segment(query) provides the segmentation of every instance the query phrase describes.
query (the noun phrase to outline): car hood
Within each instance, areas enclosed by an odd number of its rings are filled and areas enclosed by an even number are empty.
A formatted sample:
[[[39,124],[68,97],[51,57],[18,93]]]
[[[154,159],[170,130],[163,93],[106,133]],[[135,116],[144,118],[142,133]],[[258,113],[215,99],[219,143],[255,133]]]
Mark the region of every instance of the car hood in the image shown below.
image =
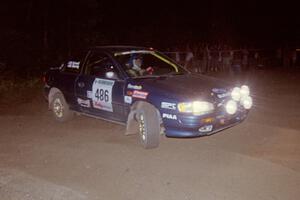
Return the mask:
[[[198,75],[188,74],[186,75],[178,75],[155,78],[147,78],[135,79],[133,83],[134,84],[142,86],[142,90],[144,90],[151,93],[169,98],[180,100],[197,100],[201,99],[202,100],[210,98],[212,93],[221,94],[226,93],[231,88],[229,84],[221,80],[203,75]]]

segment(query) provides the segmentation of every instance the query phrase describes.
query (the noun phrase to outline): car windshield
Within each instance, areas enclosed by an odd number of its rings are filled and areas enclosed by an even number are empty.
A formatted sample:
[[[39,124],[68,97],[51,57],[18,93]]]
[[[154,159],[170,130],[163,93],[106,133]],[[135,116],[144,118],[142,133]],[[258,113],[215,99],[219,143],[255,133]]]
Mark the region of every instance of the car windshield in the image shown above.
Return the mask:
[[[166,76],[181,75],[189,73],[189,72],[180,66],[175,62],[163,54],[156,51],[144,50],[135,50],[131,51],[118,52],[114,54],[115,59],[120,63],[122,67],[129,77],[134,78],[142,78]]]

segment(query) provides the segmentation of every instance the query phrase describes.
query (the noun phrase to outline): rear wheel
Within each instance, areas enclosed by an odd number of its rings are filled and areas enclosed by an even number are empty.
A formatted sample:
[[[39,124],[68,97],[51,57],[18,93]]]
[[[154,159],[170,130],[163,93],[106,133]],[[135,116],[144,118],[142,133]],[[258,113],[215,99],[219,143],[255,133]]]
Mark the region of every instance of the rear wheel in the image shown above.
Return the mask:
[[[138,116],[139,130],[139,138],[140,142],[144,148],[148,149],[153,148],[155,148],[159,146],[160,126],[159,117],[158,117],[156,109],[152,106],[147,104],[142,107],[139,111],[137,115]]]
[[[66,101],[62,93],[55,93],[53,97],[53,99],[51,103],[51,109],[54,117],[57,121],[64,122],[69,120],[73,117],[74,113],[74,112],[69,109],[69,106]]]

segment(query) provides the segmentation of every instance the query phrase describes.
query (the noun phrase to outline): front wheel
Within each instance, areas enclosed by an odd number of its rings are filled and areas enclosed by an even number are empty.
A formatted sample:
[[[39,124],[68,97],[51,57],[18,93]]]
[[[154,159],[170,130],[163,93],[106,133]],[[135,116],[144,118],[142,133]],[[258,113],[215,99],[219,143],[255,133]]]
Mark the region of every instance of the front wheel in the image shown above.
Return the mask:
[[[51,103],[51,109],[54,117],[57,121],[64,122],[69,120],[73,117],[74,113],[74,112],[69,109],[69,106],[66,101],[63,95],[64,94],[59,93],[55,93],[57,94],[54,94],[53,99]]]
[[[148,149],[153,148],[155,148],[159,146],[160,126],[159,118],[156,109],[150,105],[144,105],[140,110],[138,113],[139,133],[139,138],[140,142],[144,148]]]

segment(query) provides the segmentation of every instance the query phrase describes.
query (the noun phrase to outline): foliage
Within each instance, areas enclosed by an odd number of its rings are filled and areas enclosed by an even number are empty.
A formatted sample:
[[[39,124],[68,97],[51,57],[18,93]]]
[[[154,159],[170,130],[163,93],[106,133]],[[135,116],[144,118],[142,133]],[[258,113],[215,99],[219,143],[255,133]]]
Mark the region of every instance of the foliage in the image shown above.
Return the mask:
[[[26,89],[40,87],[41,83],[41,79],[37,76],[33,76],[21,77],[15,74],[14,72],[10,71],[6,71],[0,75],[0,94],[1,94],[13,91],[25,90]]]

